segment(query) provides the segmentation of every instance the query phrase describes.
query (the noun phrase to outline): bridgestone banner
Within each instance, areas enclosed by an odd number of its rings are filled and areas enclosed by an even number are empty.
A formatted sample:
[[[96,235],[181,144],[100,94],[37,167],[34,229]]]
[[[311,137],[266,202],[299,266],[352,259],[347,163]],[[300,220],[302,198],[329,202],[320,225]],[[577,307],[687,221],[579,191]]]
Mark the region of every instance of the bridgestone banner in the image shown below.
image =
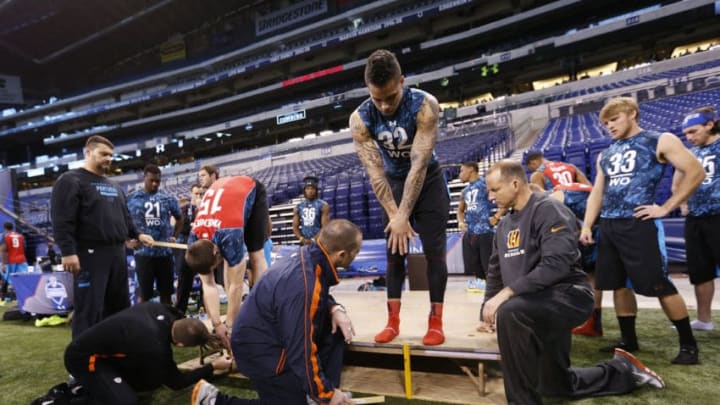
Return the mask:
[[[259,36],[288,27],[299,22],[322,14],[327,12],[327,4],[326,0],[308,0],[280,10],[279,10],[263,16],[256,15],[256,35]]]

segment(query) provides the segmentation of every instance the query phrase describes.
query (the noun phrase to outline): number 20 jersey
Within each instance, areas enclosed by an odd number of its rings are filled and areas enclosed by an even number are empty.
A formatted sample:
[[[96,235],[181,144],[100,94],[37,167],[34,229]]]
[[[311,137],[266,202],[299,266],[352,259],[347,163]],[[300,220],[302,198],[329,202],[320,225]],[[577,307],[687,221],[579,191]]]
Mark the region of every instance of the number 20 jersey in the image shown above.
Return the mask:
[[[372,138],[378,146],[383,160],[386,176],[397,179],[405,179],[411,167],[410,153],[417,128],[417,116],[423,102],[429,94],[423,91],[405,87],[403,91],[402,98],[398,107],[393,116],[386,117],[376,108],[371,99],[364,101],[358,108],[358,114],[369,131]],[[438,166],[434,150],[428,167]]]
[[[633,218],[634,209],[641,205],[650,205],[655,203],[657,186],[664,174],[665,164],[658,161],[656,156],[657,146],[660,134],[652,131],[642,131],[636,135],[625,139],[613,140],[607,149],[603,151],[600,160],[600,166],[605,178],[605,186],[600,217],[603,218],[614,219],[621,218]]]

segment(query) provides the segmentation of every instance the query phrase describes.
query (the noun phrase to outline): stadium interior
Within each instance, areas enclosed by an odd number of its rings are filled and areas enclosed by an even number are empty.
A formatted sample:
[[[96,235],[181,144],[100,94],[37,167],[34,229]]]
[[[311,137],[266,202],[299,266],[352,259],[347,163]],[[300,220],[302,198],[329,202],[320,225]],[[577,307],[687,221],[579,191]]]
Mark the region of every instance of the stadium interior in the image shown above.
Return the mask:
[[[91,2],[80,8],[66,2],[4,2],[0,8],[0,47],[1,73],[21,79],[20,98],[5,100],[0,121],[0,163],[13,171],[18,191],[15,212],[44,233],[50,233],[47,202],[52,182],[62,171],[82,165],[82,144],[91,133],[106,136],[116,144],[113,168],[116,179],[129,191],[141,185],[141,168],[150,161],[162,166],[164,188],[179,196],[185,194],[202,164],[218,164],[223,175],[251,174],[267,184],[275,222],[273,236],[280,243],[292,242],[289,210],[292,200],[300,196],[300,178],[309,174],[321,177],[321,197],[329,201],[333,217],[346,217],[358,222],[369,237],[381,237],[380,209],[355,155],[347,126],[348,115],[367,95],[361,76],[365,56],[378,47],[395,51],[405,69],[406,83],[436,95],[443,109],[438,154],[449,181],[457,177],[459,163],[472,159],[487,163],[506,157],[520,158],[527,149],[542,149],[550,159],[570,161],[594,177],[593,159],[609,141],[596,116],[605,99],[617,95],[633,95],[641,102],[641,126],[677,133],[683,113],[695,106],[717,103],[720,84],[720,30],[717,23],[717,2],[711,1],[442,1],[324,1],[325,11],[311,15],[301,23],[260,27],[261,17],[294,1],[212,1],[204,2],[156,0],[115,3]],[[670,182],[666,179],[657,198],[668,196]],[[456,193],[462,185],[454,181],[450,189]]]

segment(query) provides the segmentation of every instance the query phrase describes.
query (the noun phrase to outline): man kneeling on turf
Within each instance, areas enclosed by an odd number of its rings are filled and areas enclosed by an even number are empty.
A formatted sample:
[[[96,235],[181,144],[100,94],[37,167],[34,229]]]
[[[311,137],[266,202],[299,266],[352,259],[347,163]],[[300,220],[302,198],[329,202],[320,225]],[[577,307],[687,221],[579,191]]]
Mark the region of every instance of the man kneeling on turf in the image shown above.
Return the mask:
[[[258,393],[260,400],[249,400],[228,396],[207,382],[200,381],[193,390],[192,405],[280,404],[287,405],[306,405],[312,401],[333,405],[352,404],[350,398],[339,389],[345,343],[350,343],[354,334],[353,326],[343,306],[337,303],[329,293],[329,288],[339,282],[337,267],[348,267],[360,249],[363,235],[357,225],[343,219],[329,221],[320,231],[317,241],[303,246],[293,254],[277,260],[255,285],[240,309],[232,331],[232,351],[239,371],[250,379]]]
[[[185,318],[174,308],[159,303],[147,302],[129,308],[109,317],[81,333],[68,346],[65,353],[65,367],[87,391],[90,404],[105,404],[131,405],[139,403],[136,391],[147,391],[156,389],[163,385],[176,390],[189,386],[202,378],[211,378],[214,370],[230,370],[231,359],[223,357],[217,358],[211,363],[186,373],[180,372],[173,358],[172,346],[185,347],[213,344],[218,345],[218,337],[209,333],[205,325],[197,319]]]

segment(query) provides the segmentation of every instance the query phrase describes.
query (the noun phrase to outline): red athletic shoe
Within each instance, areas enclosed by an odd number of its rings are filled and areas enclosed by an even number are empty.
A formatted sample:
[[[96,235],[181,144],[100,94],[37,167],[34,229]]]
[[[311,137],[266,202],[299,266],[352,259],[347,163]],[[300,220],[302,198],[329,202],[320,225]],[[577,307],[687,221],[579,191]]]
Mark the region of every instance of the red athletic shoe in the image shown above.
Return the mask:
[[[597,319],[596,313],[597,312],[593,311],[589,318],[581,325],[573,329],[571,333],[578,335],[583,335],[593,337],[599,337],[603,336],[602,324],[599,319]]]

